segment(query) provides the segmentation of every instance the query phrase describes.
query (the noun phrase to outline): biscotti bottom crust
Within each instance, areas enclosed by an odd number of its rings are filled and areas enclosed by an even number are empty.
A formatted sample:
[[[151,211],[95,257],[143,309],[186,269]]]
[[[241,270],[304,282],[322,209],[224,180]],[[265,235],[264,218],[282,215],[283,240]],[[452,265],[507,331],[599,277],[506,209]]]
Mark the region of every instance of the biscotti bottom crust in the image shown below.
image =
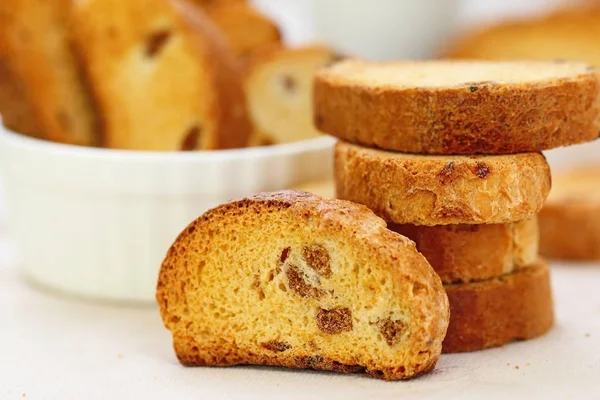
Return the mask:
[[[514,341],[531,339],[545,334],[553,325],[554,320],[553,303],[549,275],[549,267],[546,261],[540,258],[534,265],[516,272],[493,279],[474,283],[445,285],[450,304],[451,315],[450,324],[443,345],[443,353],[451,353],[475,351],[500,346]]]
[[[389,223],[388,228],[415,241],[418,250],[424,255],[445,284],[486,280],[510,273],[534,263],[538,256],[538,247],[539,239],[537,218],[533,217],[516,223],[498,224],[447,225],[429,227],[405,224],[401,225]]]

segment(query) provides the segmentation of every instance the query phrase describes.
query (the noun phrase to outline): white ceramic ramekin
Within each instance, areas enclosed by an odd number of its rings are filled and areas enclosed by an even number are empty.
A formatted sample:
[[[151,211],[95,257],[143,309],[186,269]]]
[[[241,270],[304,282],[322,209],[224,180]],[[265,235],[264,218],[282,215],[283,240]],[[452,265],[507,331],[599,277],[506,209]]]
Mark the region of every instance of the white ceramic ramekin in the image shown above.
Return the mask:
[[[64,145],[29,138],[0,128],[0,161],[8,214],[9,230],[16,245],[18,258],[28,278],[49,288],[85,297],[114,301],[153,302],[158,270],[169,246],[185,226],[208,209],[229,200],[262,191],[278,190],[316,180],[326,179],[332,175],[331,151],[334,139],[326,137],[296,143],[260,148],[203,152],[145,152],[110,150]]]

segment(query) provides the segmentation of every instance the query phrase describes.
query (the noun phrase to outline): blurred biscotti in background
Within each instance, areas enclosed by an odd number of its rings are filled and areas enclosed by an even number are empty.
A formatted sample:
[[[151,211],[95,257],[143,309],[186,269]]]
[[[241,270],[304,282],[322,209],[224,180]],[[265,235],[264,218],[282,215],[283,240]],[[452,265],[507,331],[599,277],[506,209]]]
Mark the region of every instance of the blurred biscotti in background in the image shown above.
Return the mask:
[[[287,143],[319,136],[321,133],[313,126],[313,76],[317,69],[334,61],[337,57],[330,49],[322,46],[309,46],[293,49],[273,49],[265,51],[255,57],[248,68],[245,83],[250,113],[254,127],[253,144],[272,144]]]
[[[224,3],[219,3],[207,9],[207,14],[225,35],[240,61],[245,62],[256,53],[274,46],[281,46],[281,34],[279,29],[275,23],[262,14],[243,2],[231,3],[226,2]]]
[[[297,49],[285,48],[278,25],[243,0],[76,0],[5,0],[0,5],[0,112],[7,127],[20,133],[62,143],[120,149],[165,151],[222,149],[291,142],[315,137],[318,133],[313,127],[311,102],[313,74],[318,67],[331,61],[333,56],[329,49],[316,46]]]
[[[7,58],[2,48],[2,38],[0,38],[0,107],[2,119],[2,123],[10,129],[32,136],[37,136],[39,131],[33,119],[31,118],[32,112],[29,104],[24,97],[24,90],[15,77]]]
[[[527,59],[547,60],[558,59],[581,60],[594,65],[600,65],[600,6],[597,2],[595,6],[591,5],[565,8],[548,15],[532,18],[507,21],[466,33],[448,48],[443,56],[449,58],[483,59],[494,60]]]
[[[540,245],[541,254],[549,258],[571,260],[600,260],[600,166],[596,165],[569,170],[559,173],[554,177],[552,190],[539,216],[541,240]]]
[[[250,130],[241,82],[241,72],[223,36],[198,8],[176,0],[88,0],[77,5],[74,14],[74,35],[90,81],[90,86],[102,115],[104,131],[104,144],[110,148],[153,150],[192,150],[242,147],[246,144]]]
[[[2,0],[0,7],[0,39],[3,43],[6,64],[9,72],[4,78],[10,80],[3,85],[10,87],[15,94],[6,93],[2,96],[11,96],[15,101],[3,101],[0,112],[8,116],[9,126],[31,134],[36,131],[35,135],[52,141],[82,145],[96,145],[98,136],[96,118],[91,101],[69,38],[68,22],[71,9],[71,0]],[[27,112],[31,121],[17,115],[22,112]],[[13,117],[14,123],[10,122]]]

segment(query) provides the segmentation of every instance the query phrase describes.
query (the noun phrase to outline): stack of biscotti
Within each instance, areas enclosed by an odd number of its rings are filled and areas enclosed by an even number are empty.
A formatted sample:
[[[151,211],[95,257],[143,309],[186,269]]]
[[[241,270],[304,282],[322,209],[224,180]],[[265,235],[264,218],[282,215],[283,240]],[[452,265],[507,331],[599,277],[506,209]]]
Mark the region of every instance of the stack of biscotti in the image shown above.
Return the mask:
[[[538,256],[538,226],[536,218],[551,188],[550,170],[541,150],[597,139],[600,124],[600,79],[597,70],[583,63],[557,62],[419,62],[373,63],[351,60],[322,69],[316,76],[314,103],[316,127],[343,140],[335,147],[335,176],[337,197],[366,205],[387,221],[390,228],[412,239],[443,280],[451,305],[451,321],[444,344],[444,352],[473,351],[543,335],[553,324],[553,305],[547,262]]]

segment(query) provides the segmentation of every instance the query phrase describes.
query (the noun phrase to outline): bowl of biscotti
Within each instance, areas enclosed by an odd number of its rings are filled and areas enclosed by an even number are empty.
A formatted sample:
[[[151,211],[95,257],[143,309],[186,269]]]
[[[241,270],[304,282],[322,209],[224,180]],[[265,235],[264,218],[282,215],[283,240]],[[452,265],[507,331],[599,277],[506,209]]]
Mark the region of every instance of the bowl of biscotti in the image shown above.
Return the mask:
[[[5,127],[0,134],[0,155],[11,232],[26,276],[35,283],[70,294],[106,300],[153,302],[158,267],[169,244],[189,221],[209,208],[231,199],[260,191],[281,189],[332,175],[331,149],[334,140],[318,132],[312,125],[312,72],[336,58],[331,50],[318,44],[295,48],[285,47],[278,25],[243,1],[97,0],[73,3],[69,0],[35,1],[9,1],[0,14],[0,111]]]

